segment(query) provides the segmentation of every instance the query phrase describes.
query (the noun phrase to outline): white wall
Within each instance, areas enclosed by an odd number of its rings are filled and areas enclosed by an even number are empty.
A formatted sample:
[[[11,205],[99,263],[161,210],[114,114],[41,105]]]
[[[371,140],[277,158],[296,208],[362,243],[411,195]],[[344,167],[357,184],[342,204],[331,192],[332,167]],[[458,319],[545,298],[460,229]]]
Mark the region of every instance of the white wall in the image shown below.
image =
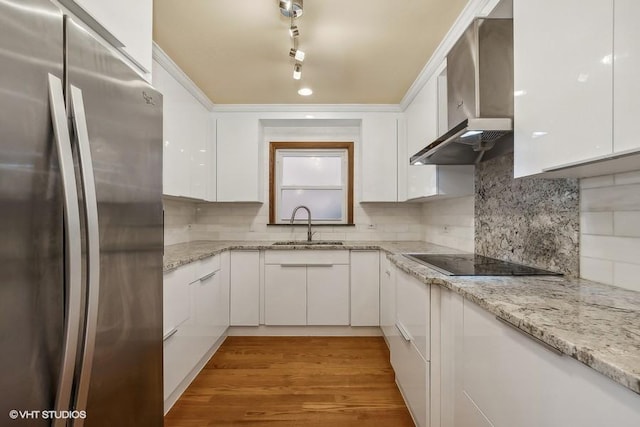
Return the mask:
[[[465,251],[474,252],[474,195],[457,198],[436,200],[422,204],[422,223],[424,227],[424,240],[428,242],[438,244]]]
[[[423,235],[421,221],[421,205],[397,203],[358,203],[361,182],[359,149],[360,139],[360,127],[265,127],[263,133],[264,153],[268,153],[269,141],[355,141],[354,154],[354,196],[356,200],[354,208],[354,226],[313,226],[315,240],[421,240]],[[285,240],[306,238],[306,226],[268,226],[269,216],[268,203],[202,203],[197,205],[196,220],[191,233],[192,240]],[[263,181],[264,200],[268,200],[268,154],[263,159]]]
[[[164,197],[163,202],[165,226],[164,229],[164,244],[169,245],[191,241],[191,225],[195,222],[196,214],[196,204],[192,202]]]
[[[580,183],[581,189],[580,215],[581,229],[580,268],[582,278],[640,291],[640,171],[635,172],[582,179]]]

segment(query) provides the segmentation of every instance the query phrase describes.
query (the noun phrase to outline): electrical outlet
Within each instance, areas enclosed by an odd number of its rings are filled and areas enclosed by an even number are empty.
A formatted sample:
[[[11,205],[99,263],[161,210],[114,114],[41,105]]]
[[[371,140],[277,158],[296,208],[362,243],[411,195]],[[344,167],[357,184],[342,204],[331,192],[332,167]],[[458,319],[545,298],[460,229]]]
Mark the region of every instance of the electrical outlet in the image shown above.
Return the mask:
[[[443,225],[442,232],[444,234],[449,234],[450,231],[449,226],[445,225],[444,227]]]
[[[367,227],[367,229],[373,230],[377,229],[377,228],[376,224],[368,224]]]

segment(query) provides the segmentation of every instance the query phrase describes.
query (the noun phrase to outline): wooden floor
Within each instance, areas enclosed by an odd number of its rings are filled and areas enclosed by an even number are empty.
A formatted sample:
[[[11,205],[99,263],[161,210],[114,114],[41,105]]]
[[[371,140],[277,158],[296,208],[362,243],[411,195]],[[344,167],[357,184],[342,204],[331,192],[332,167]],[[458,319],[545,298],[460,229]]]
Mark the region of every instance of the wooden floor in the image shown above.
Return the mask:
[[[165,418],[165,427],[246,426],[281,426],[324,427],[359,426],[394,427],[413,426],[412,420],[394,381],[394,374],[389,362],[389,352],[382,337],[229,337]]]

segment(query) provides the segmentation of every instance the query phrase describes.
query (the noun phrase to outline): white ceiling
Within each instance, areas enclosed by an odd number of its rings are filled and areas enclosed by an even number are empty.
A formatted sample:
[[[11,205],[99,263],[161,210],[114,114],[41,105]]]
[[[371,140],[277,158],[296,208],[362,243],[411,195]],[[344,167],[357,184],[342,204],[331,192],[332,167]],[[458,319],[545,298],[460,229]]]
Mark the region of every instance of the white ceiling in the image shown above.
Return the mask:
[[[292,43],[288,33],[289,20],[280,14],[277,0],[154,0],[154,40],[216,104],[291,104],[308,103],[331,104],[398,104],[466,4],[468,0],[305,0],[304,15],[295,21],[300,30],[299,48],[307,53],[302,70],[302,80],[296,82],[292,77],[294,60],[287,55]],[[315,93],[308,97],[299,96],[296,91],[303,86],[311,87]]]

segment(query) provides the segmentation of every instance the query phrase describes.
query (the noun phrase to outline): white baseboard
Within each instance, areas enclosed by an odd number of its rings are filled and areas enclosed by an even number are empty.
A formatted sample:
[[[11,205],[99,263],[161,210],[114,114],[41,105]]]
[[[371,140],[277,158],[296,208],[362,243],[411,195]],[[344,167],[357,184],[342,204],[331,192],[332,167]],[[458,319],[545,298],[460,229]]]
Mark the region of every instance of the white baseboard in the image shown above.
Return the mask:
[[[228,336],[380,336],[383,334],[378,326],[370,327],[334,326],[268,326],[262,325],[253,327],[241,326],[233,326],[228,329]]]
[[[164,401],[164,414],[166,415],[188,387],[220,347],[227,337],[229,333],[226,333],[221,336],[194,367],[191,371],[168,397]]]

